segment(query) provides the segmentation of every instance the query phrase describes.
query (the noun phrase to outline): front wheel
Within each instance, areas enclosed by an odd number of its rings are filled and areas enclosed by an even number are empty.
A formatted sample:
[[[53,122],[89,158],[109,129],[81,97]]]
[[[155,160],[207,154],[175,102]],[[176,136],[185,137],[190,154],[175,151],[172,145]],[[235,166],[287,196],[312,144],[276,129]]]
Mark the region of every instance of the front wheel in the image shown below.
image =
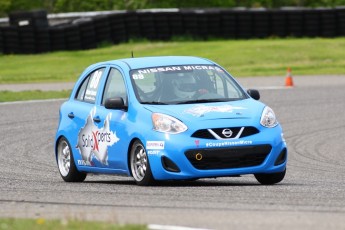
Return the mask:
[[[59,139],[57,147],[57,162],[60,174],[64,181],[69,182],[81,182],[85,180],[87,174],[82,172],[79,172],[76,167],[71,150],[70,145],[66,139],[66,138],[63,137]]]
[[[142,143],[138,140],[133,143],[130,153],[130,166],[132,174],[133,177],[138,185],[146,186],[154,183],[154,181],[151,170],[146,151]]]
[[[264,174],[265,173],[259,174],[254,174],[254,175],[258,182],[264,185],[270,185],[275,184],[280,182],[284,179],[286,172],[286,168],[284,171],[276,173]]]

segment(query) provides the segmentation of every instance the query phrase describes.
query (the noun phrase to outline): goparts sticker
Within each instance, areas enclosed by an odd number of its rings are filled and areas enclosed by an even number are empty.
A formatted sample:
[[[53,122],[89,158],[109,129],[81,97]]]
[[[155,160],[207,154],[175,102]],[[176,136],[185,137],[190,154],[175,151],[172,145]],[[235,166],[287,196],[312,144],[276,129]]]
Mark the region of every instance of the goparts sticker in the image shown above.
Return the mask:
[[[93,166],[93,158],[95,158],[104,165],[108,165],[108,147],[111,146],[120,140],[114,132],[110,131],[110,125],[109,127],[111,117],[111,113],[108,114],[105,119],[103,128],[98,128],[94,123],[93,118],[96,112],[96,108],[92,109],[87,119],[85,126],[79,131],[77,148],[78,148],[82,157],[82,161],[78,161],[78,164],[82,165],[86,165]]]
[[[148,150],[147,153],[148,151],[148,155],[159,155],[160,151],[158,150]]]
[[[229,105],[215,106],[197,105],[193,107],[184,111],[184,113],[187,113],[192,115],[196,117],[200,117],[206,114],[207,113],[213,112],[226,113],[233,113],[234,110],[246,109],[242,107],[237,107]]]
[[[165,142],[163,141],[147,141],[146,144],[146,149],[149,150],[163,150],[165,145]]]

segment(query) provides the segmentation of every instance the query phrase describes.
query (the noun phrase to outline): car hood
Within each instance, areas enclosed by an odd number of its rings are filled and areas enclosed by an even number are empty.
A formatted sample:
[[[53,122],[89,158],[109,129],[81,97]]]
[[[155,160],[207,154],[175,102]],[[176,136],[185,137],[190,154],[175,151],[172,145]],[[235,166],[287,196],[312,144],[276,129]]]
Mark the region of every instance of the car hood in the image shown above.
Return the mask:
[[[145,108],[153,112],[163,113],[169,115],[173,116],[178,119],[184,122],[189,123],[189,121],[194,121],[192,122],[201,121],[223,119],[251,119],[256,118],[261,116],[261,113],[265,105],[261,102],[250,99],[245,99],[245,100],[226,102],[207,103],[197,104],[190,104],[168,105],[145,105]]]

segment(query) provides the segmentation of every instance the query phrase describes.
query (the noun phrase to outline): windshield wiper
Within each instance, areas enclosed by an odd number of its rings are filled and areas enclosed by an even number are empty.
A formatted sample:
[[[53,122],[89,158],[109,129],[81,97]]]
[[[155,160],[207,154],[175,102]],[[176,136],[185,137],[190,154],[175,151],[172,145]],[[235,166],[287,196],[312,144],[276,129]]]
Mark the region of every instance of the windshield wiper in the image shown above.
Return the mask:
[[[195,99],[197,100],[193,100],[181,101],[175,104],[189,104],[204,103],[218,102],[222,102],[231,101],[230,99]]]
[[[145,102],[141,102],[141,104],[146,104],[161,105],[169,105],[166,103],[154,101],[143,101]]]

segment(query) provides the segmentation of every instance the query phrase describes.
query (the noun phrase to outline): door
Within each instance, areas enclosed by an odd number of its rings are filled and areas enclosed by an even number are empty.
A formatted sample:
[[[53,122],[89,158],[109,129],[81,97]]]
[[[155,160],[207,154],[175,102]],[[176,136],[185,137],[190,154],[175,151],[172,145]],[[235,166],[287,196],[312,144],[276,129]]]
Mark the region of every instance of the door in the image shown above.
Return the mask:
[[[100,90],[99,90],[106,67],[98,68],[89,73],[81,83],[74,97],[74,100],[70,100],[68,104],[68,108],[64,108],[67,112],[70,122],[68,125],[67,137],[70,142],[75,162],[77,166],[103,167],[105,161],[96,153],[97,147],[97,140],[96,136],[98,119],[95,115],[97,98]]]
[[[95,115],[99,119],[98,126],[98,143],[99,153],[106,161],[103,166],[108,168],[117,173],[124,173],[128,171],[127,157],[127,153],[129,142],[130,142],[127,127],[127,111],[123,110],[111,110],[104,107],[105,102],[107,98],[122,97],[126,105],[127,105],[128,96],[126,87],[123,76],[119,69],[112,67],[109,70],[100,101],[100,106],[98,106]]]

